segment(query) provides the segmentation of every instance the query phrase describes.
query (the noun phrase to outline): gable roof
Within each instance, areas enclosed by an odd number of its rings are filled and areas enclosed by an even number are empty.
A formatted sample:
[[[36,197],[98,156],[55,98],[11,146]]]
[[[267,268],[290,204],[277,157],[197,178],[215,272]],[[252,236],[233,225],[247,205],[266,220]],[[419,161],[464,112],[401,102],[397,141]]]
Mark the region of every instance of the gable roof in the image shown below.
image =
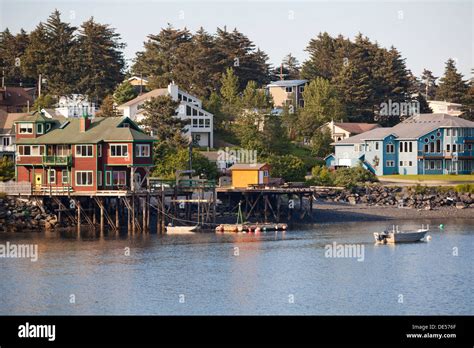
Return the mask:
[[[352,134],[359,134],[365,132],[366,132],[375,128],[379,128],[381,126],[377,124],[365,123],[358,123],[342,122],[338,122],[340,123],[335,122],[334,125],[339,127],[344,130],[351,133]]]
[[[0,111],[0,134],[10,134],[14,133],[13,130],[13,126],[15,121],[21,118],[26,115],[28,114],[24,113],[6,113],[5,111],[1,110]]]
[[[453,128],[457,127],[468,128],[474,128],[474,122],[442,113],[436,114],[421,114],[412,116],[393,127],[380,128],[376,128],[370,131],[362,133],[334,143],[331,145],[355,144],[362,143],[366,140],[382,140],[388,135],[393,134],[400,139],[416,139],[439,128]]]
[[[251,164],[237,163],[239,164],[235,164],[230,167],[229,170],[259,170],[263,167],[269,165],[266,163],[255,163]]]
[[[54,120],[55,124],[52,130],[47,133],[36,138],[29,138],[16,140],[18,144],[70,144],[91,143],[123,141],[156,141],[156,139],[146,134],[142,131],[127,117],[97,117],[92,119],[89,128],[84,132],[80,132],[80,119],[69,119],[62,123],[58,120]],[[131,127],[118,127],[125,121],[130,121]]]
[[[4,87],[0,89],[0,93],[4,94],[4,98],[2,101],[0,98],[0,105],[11,106],[24,106],[28,104],[33,105],[33,97],[30,92],[30,90],[22,87]]]
[[[153,97],[161,96],[165,96],[168,95],[168,89],[166,88],[162,88],[158,89],[155,89],[151,91],[138,96],[135,98],[125,103],[118,106],[117,108],[119,109],[136,104],[142,102],[143,102]]]
[[[308,80],[279,80],[277,81],[273,81],[268,84],[267,87],[287,87],[296,86],[304,84],[308,82]]]

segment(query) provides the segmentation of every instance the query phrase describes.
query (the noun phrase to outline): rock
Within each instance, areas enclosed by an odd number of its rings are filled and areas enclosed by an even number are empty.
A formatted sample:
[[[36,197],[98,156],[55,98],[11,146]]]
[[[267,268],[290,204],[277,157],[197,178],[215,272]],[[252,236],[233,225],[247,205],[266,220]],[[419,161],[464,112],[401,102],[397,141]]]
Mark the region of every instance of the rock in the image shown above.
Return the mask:
[[[348,199],[349,204],[354,205],[357,203],[356,197],[352,196],[349,196]]]
[[[455,205],[457,209],[462,209],[466,208],[466,204],[462,202],[456,202],[456,205]]]

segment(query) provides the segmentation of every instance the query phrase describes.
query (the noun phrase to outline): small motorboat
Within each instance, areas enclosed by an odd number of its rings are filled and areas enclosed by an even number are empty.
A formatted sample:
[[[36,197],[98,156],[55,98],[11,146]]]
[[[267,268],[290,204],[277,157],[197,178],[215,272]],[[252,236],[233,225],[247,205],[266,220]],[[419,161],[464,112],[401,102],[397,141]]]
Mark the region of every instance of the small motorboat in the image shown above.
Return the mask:
[[[379,244],[396,243],[404,243],[417,242],[422,240],[429,231],[429,225],[425,228],[423,224],[421,229],[410,231],[399,231],[397,227],[394,226],[392,231],[375,232],[374,234],[375,242]]]
[[[199,226],[200,225],[190,226],[175,226],[169,225],[167,226],[166,227],[166,233],[169,234],[192,234],[196,232],[198,230]]]

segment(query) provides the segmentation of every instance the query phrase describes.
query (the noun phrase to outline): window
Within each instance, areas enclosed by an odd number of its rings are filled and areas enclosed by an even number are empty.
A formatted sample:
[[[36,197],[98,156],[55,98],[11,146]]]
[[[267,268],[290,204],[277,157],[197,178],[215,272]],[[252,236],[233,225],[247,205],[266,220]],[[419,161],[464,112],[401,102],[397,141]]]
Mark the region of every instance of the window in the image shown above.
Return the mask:
[[[387,160],[389,161],[386,161],[386,167],[393,167],[395,166],[395,162],[391,160]]]
[[[413,152],[413,143],[411,142],[409,142],[409,152]]]
[[[427,153],[429,152],[429,146],[430,145],[426,144],[424,146],[424,152]]]
[[[412,166],[413,165],[412,161],[409,161],[409,166]]]
[[[40,156],[44,155],[44,146],[32,145],[19,145],[18,148],[18,154],[22,156]]]
[[[125,186],[126,184],[126,172],[124,171],[114,171],[113,174],[113,185],[116,186]]]
[[[102,186],[102,171],[98,171],[97,174],[97,184],[98,186]]]
[[[124,144],[120,144],[120,145],[115,144],[110,146],[110,153],[111,157],[128,157],[128,145]]]
[[[93,146],[91,145],[76,145],[76,157],[92,157],[93,153]]]
[[[400,142],[399,145],[399,152],[403,152],[403,142]]]
[[[446,152],[450,152],[451,151],[450,148],[450,144],[447,144],[446,147]]]
[[[439,153],[441,152],[441,142],[438,138],[438,140],[436,140],[436,152]]]
[[[204,126],[204,120],[203,119],[199,119],[199,128],[203,128]]]
[[[403,166],[403,161],[400,161],[399,164],[401,166]]]
[[[293,91],[293,87],[289,86],[291,87],[286,87],[285,90],[287,93],[292,93]]]
[[[458,129],[454,128],[452,130],[452,136],[455,136],[453,137],[457,136],[457,130]]]
[[[43,134],[44,132],[44,125],[42,123],[38,123],[37,125],[36,123],[37,131],[36,129],[37,134]]]
[[[2,142],[3,146],[9,146],[11,143],[11,138],[9,137],[4,137],[3,139],[2,137]]]
[[[112,172],[110,171],[106,171],[106,186],[111,186],[112,184]]]
[[[205,119],[205,127],[210,127],[210,119]]]
[[[69,184],[69,171],[67,170],[62,170],[62,184]]]
[[[48,183],[51,184],[55,184],[56,182],[56,171],[53,169],[49,169],[48,172]]]
[[[389,153],[394,153],[394,145],[391,143],[390,143],[386,145],[386,152]]]
[[[404,142],[404,152],[408,152],[408,142]]]
[[[439,130],[437,133],[437,137],[440,137],[441,136],[441,132]]]
[[[21,134],[32,134],[33,132],[33,123],[21,123],[19,127],[20,127],[19,132]]]
[[[94,176],[93,175],[92,171],[76,171],[76,185],[79,186],[92,186],[93,182],[92,177]]]
[[[304,88],[306,88],[304,86],[300,86],[299,88],[299,92],[302,93],[304,92]]]
[[[97,147],[98,157],[102,157],[102,144],[98,144]]]
[[[471,151],[472,149],[472,144],[468,144],[468,150]]]
[[[192,126],[194,127],[198,127],[198,120],[194,118],[193,120],[192,118]]]
[[[136,156],[139,157],[150,157],[150,145],[148,144],[137,144],[136,147]]]
[[[268,170],[264,170],[263,173],[263,177],[268,177],[269,175],[269,174]]]
[[[436,136],[432,135],[430,136],[431,140],[434,140],[436,138],[434,137]]]
[[[66,156],[70,155],[70,149],[68,145],[57,145],[56,152],[58,156]]]
[[[446,129],[446,136],[450,136],[451,134],[451,129],[447,128],[449,129]]]
[[[455,152],[456,152],[457,148],[457,146],[458,145],[454,144],[452,146],[452,151]]]
[[[435,161],[429,161],[430,163],[430,169],[433,169],[431,170],[435,169]]]
[[[435,144],[434,142],[430,142],[430,152],[433,153],[435,152]]]
[[[51,123],[47,123],[46,126],[46,131],[49,131],[51,128]]]
[[[379,143],[377,142],[375,142],[375,150],[378,150],[379,148]]]

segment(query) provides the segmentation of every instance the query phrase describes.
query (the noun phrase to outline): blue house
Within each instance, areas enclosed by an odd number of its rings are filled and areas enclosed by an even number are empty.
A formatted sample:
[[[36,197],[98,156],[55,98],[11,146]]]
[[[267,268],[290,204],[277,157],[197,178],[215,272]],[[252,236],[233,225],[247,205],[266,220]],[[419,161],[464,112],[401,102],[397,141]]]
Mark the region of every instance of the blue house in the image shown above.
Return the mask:
[[[341,166],[350,167],[360,164],[377,175],[402,174],[469,174],[474,171],[474,122],[445,114],[420,114],[411,117],[393,127],[377,128],[334,143],[335,151],[326,158],[326,166],[335,167]]]

